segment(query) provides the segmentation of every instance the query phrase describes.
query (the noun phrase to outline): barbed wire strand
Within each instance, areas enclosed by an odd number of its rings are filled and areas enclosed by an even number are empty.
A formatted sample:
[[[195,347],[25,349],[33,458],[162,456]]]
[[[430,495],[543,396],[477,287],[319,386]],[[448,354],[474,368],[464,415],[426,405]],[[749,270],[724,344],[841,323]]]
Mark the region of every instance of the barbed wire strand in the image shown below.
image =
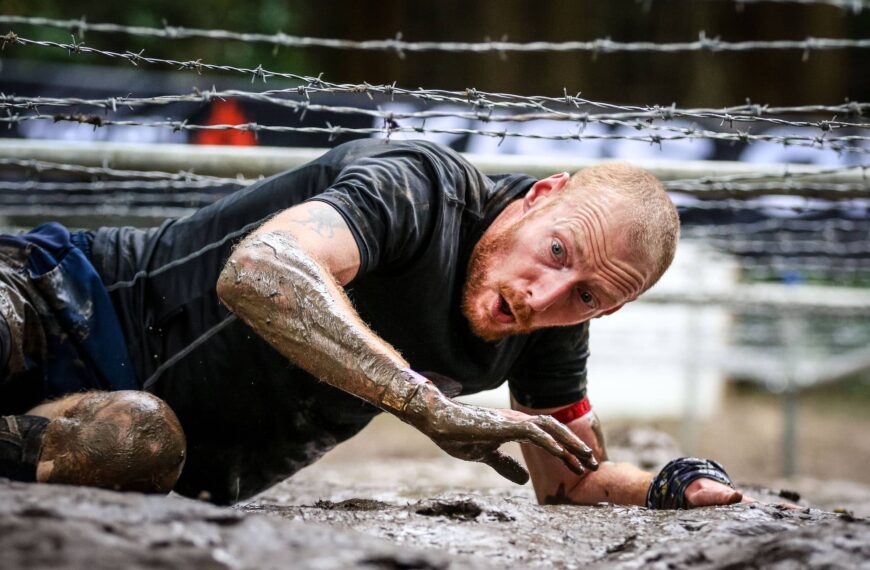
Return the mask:
[[[747,199],[730,198],[726,199],[703,200],[696,196],[690,196],[688,201],[682,199],[678,196],[674,198],[678,210],[718,211],[751,212],[761,211],[766,213],[777,212],[796,214],[827,212],[841,212],[853,210],[870,214],[870,206],[867,202],[868,198],[849,198],[837,201],[825,200],[819,200],[794,196],[785,198],[788,202],[780,201],[784,198],[772,195],[763,197],[754,197]],[[776,202],[767,201],[776,198]]]
[[[770,40],[726,41],[716,37],[709,37],[701,30],[697,40],[681,42],[621,42],[606,38],[597,38],[592,40],[555,42],[550,41],[516,42],[506,40],[474,42],[405,41],[399,33],[396,38],[377,40],[354,40],[297,36],[279,32],[274,34],[248,33],[217,29],[200,29],[166,25],[162,28],[122,25],[111,23],[89,23],[83,18],[76,20],[59,20],[39,17],[0,15],[0,23],[29,25],[65,29],[76,35],[82,35],[88,32],[103,32],[164,39],[182,39],[193,38],[268,44],[277,47],[302,48],[321,48],[360,51],[392,52],[402,57],[407,53],[435,52],[446,53],[493,53],[501,55],[512,53],[573,53],[582,52],[595,54],[651,52],[669,54],[692,52],[744,52],[764,50],[799,50],[805,53],[822,50],[870,48],[870,39],[808,37],[802,40]]]
[[[410,112],[391,110],[378,116],[425,119],[458,116],[484,121],[506,120],[523,121],[544,119],[559,120],[592,121],[600,118],[611,119],[643,119],[670,120],[680,118],[711,118],[725,122],[752,121],[772,115],[790,115],[830,113],[840,115],[863,116],[865,111],[870,111],[870,102],[848,102],[841,104],[790,106],[773,106],[749,103],[719,108],[698,108],[686,109],[669,106],[626,106],[569,96],[568,101],[575,108],[587,106],[620,110],[616,113],[578,113],[570,111],[552,110],[537,103],[533,107],[544,110],[538,113],[499,115],[478,112],[459,115],[454,111],[443,110],[419,112]],[[181,102],[208,102],[230,98],[244,98],[299,108],[303,110],[332,111],[342,106],[315,105],[308,99],[300,101],[271,97],[273,95],[303,95],[314,92],[314,87],[301,86],[290,88],[252,92],[237,90],[195,90],[190,94],[178,94],[136,98],[121,96],[99,99],[28,97],[0,94],[0,102],[5,107],[33,110],[42,105],[66,106],[85,105],[116,111],[119,106],[133,108],[143,105],[160,105]],[[373,87],[393,90],[393,86],[375,86],[368,84],[345,85],[332,84],[336,89],[329,94],[371,95],[367,91]],[[399,94],[412,96],[437,92],[432,90],[421,89]],[[468,100],[462,92],[445,92],[437,89],[438,93],[451,93],[462,98],[461,103],[468,104]],[[524,99],[527,97],[508,94],[483,94]],[[846,126],[866,127],[869,123],[850,123]],[[373,109],[365,108],[360,110],[372,113]],[[566,99],[559,99],[558,103],[565,104]],[[360,109],[347,107],[353,111]]]
[[[586,124],[598,123],[610,126],[623,126],[636,129],[648,129],[656,127],[650,122],[664,119],[658,111],[617,113],[582,113],[558,111],[545,111],[533,113],[494,114],[490,112],[465,112],[442,109],[429,111],[411,111],[374,109],[344,105],[315,104],[307,100],[297,100],[274,97],[268,94],[235,90],[198,92],[188,94],[147,97],[111,97],[99,99],[28,97],[11,96],[0,93],[0,109],[18,109],[38,112],[40,107],[92,107],[115,112],[120,108],[134,109],[138,107],[179,103],[208,103],[215,100],[235,99],[252,101],[290,108],[304,117],[308,111],[339,114],[360,115],[389,122],[403,120],[422,120],[451,118],[488,123],[499,122],[525,122],[546,120],[572,122]],[[824,132],[846,128],[870,128],[870,122],[848,122],[835,120],[799,121],[770,117],[762,117],[705,110],[699,111],[673,109],[667,113],[673,118],[714,119],[727,123],[760,122],[794,128],[816,128]],[[845,112],[854,111],[855,106],[833,105],[825,107],[834,112]],[[857,103],[861,111],[870,110],[870,103]],[[823,106],[810,106],[817,109]]]
[[[0,194],[0,206],[22,206],[27,205],[50,206],[65,206],[76,207],[92,205],[120,205],[132,207],[137,206],[149,206],[171,207],[175,206],[192,207],[200,207],[214,202],[222,196],[209,193],[192,192],[183,194],[170,195],[149,193],[137,193],[124,191],[110,194],[81,194],[77,195],[63,194],[36,194],[18,195]]]
[[[627,106],[589,100],[576,95],[570,95],[566,89],[560,97],[489,92],[468,88],[463,91],[436,89],[407,89],[391,84],[339,84],[326,81],[319,77],[267,70],[260,65],[252,69],[206,63],[201,60],[181,61],[143,56],[144,50],[139,52],[113,52],[94,48],[75,42],[68,44],[56,42],[23,38],[10,31],[3,38],[2,46],[11,45],[34,46],[65,50],[72,55],[87,53],[127,61],[136,66],[142,63],[175,67],[180,70],[190,70],[199,73],[205,70],[235,73],[250,76],[252,82],[261,79],[264,83],[271,78],[280,78],[302,83],[293,89],[283,90],[287,93],[294,91],[308,100],[312,94],[326,94],[351,93],[362,94],[372,98],[376,95],[385,97],[392,102],[396,96],[430,102],[463,104],[479,109],[531,109],[539,111],[552,111],[548,105],[576,109],[586,106],[594,108],[628,112],[658,113],[662,119],[670,119],[675,106],[661,107]],[[846,116],[862,116],[869,104],[846,101],[841,109]],[[734,107],[734,112],[742,112],[760,117],[768,113],[765,106],[748,102],[744,106]],[[817,109],[824,113],[828,109]],[[721,119],[728,122],[727,116]]]
[[[195,212],[199,208],[183,207],[170,208],[162,207],[154,207],[124,206],[96,204],[92,205],[69,207],[65,206],[13,205],[4,206],[3,213],[6,218],[15,216],[26,217],[39,217],[52,218],[60,220],[70,217],[86,217],[91,220],[97,217],[105,217],[109,218],[122,216],[132,218],[146,218],[152,220],[159,220],[184,217]]]
[[[772,240],[755,240],[716,238],[707,238],[706,243],[734,254],[745,255],[813,255],[817,254],[844,257],[864,255],[870,255],[870,245],[864,241],[840,242],[813,240],[792,240],[788,239]]]
[[[117,191],[128,191],[147,192],[160,191],[166,194],[175,194],[184,197],[188,191],[206,189],[223,189],[234,190],[247,185],[237,180],[232,180],[222,183],[212,181],[194,180],[183,181],[177,180],[119,180],[105,181],[97,180],[86,182],[51,182],[35,180],[23,181],[0,181],[0,190],[14,192],[28,192],[73,194],[90,193],[109,193]]]
[[[404,126],[387,124],[381,127],[346,127],[327,123],[326,127],[274,125],[264,125],[254,122],[239,124],[192,124],[185,120],[144,121],[107,119],[96,115],[16,115],[0,117],[0,122],[9,125],[30,121],[74,122],[89,125],[95,129],[112,126],[158,128],[176,131],[225,131],[322,134],[328,135],[330,141],[342,135],[380,135],[388,139],[397,134],[431,134],[474,135],[500,139],[517,138],[560,141],[611,140],[633,141],[659,145],[669,141],[705,139],[739,143],[764,142],[821,149],[829,149],[841,153],[870,154],[870,146],[853,146],[853,144],[870,142],[869,135],[819,136],[753,134],[746,132],[729,133],[673,127],[657,127],[677,134],[668,135],[650,134],[633,135],[614,133],[588,133],[579,128],[576,132],[557,134],[502,130],[486,130],[470,128],[443,128],[419,126]]]
[[[727,237],[731,235],[748,235],[784,231],[791,233],[806,233],[829,234],[867,232],[870,227],[870,219],[861,221],[841,218],[833,218],[821,220],[812,220],[780,218],[770,218],[753,222],[737,222],[709,225],[682,224],[681,235],[687,237]]]
[[[694,179],[683,179],[663,182],[669,191],[689,196],[710,196],[710,190],[732,192],[734,197],[744,196],[750,199],[775,194],[777,189],[786,188],[791,195],[800,195],[804,191],[811,197],[816,197],[815,192],[828,191],[834,199],[864,197],[870,189],[870,179],[865,179],[865,183],[834,183],[814,182],[808,183],[796,182],[800,177],[834,175],[860,170],[864,173],[870,168],[869,164],[830,168],[823,168],[805,172],[784,171],[780,173],[767,173],[755,175],[770,181],[759,185],[735,183],[731,181],[752,178],[752,174],[727,175],[716,177],[705,176]],[[38,173],[49,171],[57,171],[117,178],[176,181],[181,188],[185,183],[196,183],[196,187],[231,185],[247,186],[259,179],[231,178],[200,175],[185,171],[170,173],[155,171],[120,170],[107,167],[92,167],[26,159],[0,158],[0,166],[11,166]],[[63,184],[71,184],[70,191],[79,189],[78,183],[65,183],[52,181],[41,183],[52,185],[46,188],[64,188]],[[706,202],[707,207],[717,207],[724,203],[719,199]],[[12,190],[24,189],[16,187],[10,180],[5,188]],[[39,183],[27,181],[19,183],[36,188]],[[850,192],[856,195],[846,195],[839,192]],[[749,194],[757,189],[761,190],[756,194]],[[781,182],[771,181],[778,178]]]

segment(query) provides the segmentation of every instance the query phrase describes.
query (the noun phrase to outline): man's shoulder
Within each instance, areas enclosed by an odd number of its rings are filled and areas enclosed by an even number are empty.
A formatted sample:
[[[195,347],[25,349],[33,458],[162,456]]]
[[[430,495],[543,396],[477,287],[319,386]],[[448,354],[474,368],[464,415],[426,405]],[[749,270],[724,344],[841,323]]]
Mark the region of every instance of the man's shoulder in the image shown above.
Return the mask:
[[[433,172],[441,176],[451,175],[474,179],[485,178],[484,174],[458,152],[451,148],[434,142],[422,140],[408,140],[358,139],[338,145],[321,157],[322,161],[328,162],[335,166],[342,167],[373,159],[395,160],[397,165],[402,164],[401,160],[410,158],[427,164],[433,168]]]
[[[415,139],[393,140],[366,138],[349,141],[336,146],[329,153],[348,162],[357,158],[361,158],[392,154],[397,152],[412,153],[418,153],[434,157],[451,160],[471,166],[462,155],[450,147],[430,141]]]
[[[469,206],[473,210],[479,210],[493,182],[458,152],[441,144],[420,140],[410,140],[386,141],[378,139],[359,139],[339,145],[320,158],[321,163],[333,169],[340,178],[343,173],[358,174],[362,172],[367,177],[385,183],[375,185],[379,191],[394,192],[403,188],[420,196],[415,196],[416,201],[438,200],[437,196],[444,196],[450,203]],[[395,181],[403,181],[405,185],[396,185]]]

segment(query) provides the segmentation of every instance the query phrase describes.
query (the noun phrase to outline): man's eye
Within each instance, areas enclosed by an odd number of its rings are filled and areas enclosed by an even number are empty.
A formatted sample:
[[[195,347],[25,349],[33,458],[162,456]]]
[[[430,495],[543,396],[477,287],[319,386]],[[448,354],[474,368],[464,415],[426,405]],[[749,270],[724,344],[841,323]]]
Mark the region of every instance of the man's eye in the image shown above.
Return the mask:
[[[590,292],[586,291],[585,291],[580,294],[580,297],[583,302],[591,307],[594,307],[595,303],[594,302],[594,298]]]
[[[554,240],[551,245],[551,251],[554,256],[558,258],[562,257],[564,253],[564,248],[560,242]]]

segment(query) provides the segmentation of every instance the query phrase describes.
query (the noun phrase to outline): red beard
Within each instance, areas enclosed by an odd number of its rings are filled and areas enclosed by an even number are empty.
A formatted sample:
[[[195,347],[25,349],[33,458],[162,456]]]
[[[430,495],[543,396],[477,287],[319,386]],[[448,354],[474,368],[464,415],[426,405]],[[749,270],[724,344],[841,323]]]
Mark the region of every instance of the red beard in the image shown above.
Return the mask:
[[[497,283],[493,285],[510,306],[516,322],[508,327],[495,325],[487,307],[483,313],[480,312],[479,305],[482,294],[487,290],[488,277],[493,266],[500,261],[500,253],[508,250],[513,232],[519,222],[490,236],[484,235],[472,251],[463,293],[462,310],[473,333],[484,340],[491,342],[512,335],[531,331],[531,312],[523,296],[503,283]]]

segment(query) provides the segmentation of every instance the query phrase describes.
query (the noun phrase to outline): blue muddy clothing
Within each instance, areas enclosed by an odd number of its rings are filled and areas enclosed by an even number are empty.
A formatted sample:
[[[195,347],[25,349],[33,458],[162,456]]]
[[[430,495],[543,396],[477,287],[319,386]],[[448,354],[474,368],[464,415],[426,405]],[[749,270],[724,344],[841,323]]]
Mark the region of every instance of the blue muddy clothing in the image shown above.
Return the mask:
[[[1,356],[4,366],[2,377],[36,372],[42,382],[41,390],[34,390],[43,399],[88,389],[116,390],[139,388],[120,326],[103,283],[84,252],[90,247],[90,235],[83,232],[72,234],[60,224],[48,223],[20,236],[0,235],[0,262],[4,276],[2,288],[6,293],[0,303],[0,313],[5,331]],[[24,351],[11,340],[26,336],[23,312],[14,310],[17,303],[10,299],[9,282],[22,284],[21,291],[15,292],[21,300],[21,294],[33,300],[30,305],[38,314],[41,327],[31,329],[30,348]]]

